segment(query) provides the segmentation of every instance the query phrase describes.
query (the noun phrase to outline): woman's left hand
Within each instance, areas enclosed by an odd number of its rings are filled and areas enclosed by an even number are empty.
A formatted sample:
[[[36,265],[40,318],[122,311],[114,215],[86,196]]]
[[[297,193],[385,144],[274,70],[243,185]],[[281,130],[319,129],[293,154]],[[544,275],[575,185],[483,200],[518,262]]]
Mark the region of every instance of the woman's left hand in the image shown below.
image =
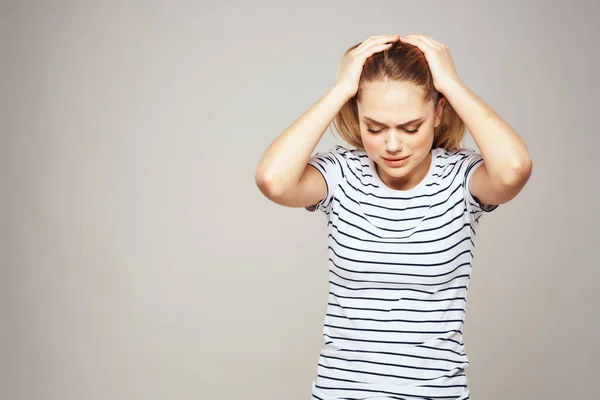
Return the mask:
[[[443,94],[446,87],[454,82],[459,82],[459,80],[448,46],[434,40],[428,36],[423,34],[409,34],[411,35],[401,36],[400,40],[418,47],[424,54],[429,65],[432,75],[434,85],[436,89]]]

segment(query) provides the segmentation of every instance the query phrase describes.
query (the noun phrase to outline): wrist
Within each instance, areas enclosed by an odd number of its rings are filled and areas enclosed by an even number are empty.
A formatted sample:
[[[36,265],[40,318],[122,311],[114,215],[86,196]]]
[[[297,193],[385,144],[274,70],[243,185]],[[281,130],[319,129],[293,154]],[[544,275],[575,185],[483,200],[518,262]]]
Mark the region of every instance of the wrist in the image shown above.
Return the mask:
[[[352,98],[356,94],[356,90],[349,89],[341,85],[336,84],[330,89],[329,93],[338,98],[346,102]]]
[[[465,85],[460,81],[461,80],[457,78],[455,79],[447,80],[447,81],[441,84],[440,83],[440,88],[439,92],[441,92],[445,97],[449,97],[450,94],[454,91],[462,89]]]

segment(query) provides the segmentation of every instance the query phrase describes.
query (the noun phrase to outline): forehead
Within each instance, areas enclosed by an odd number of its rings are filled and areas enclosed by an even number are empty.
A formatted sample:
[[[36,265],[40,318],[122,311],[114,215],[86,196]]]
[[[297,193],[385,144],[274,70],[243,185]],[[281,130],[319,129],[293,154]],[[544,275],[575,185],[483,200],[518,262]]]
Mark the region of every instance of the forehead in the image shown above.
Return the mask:
[[[424,116],[427,114],[431,105],[429,103],[425,103],[422,89],[415,84],[404,82],[392,82],[376,81],[362,84],[360,88],[360,94],[357,106],[360,115],[365,115],[376,120],[384,122],[403,122],[407,120]]]

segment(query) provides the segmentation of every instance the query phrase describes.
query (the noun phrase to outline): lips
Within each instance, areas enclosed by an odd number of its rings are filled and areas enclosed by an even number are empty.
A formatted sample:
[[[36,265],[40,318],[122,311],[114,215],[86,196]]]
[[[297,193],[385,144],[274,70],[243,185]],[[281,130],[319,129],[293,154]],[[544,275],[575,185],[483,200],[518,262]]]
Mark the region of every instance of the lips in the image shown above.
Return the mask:
[[[404,159],[408,157],[407,155],[406,157],[398,158],[385,158],[385,157],[383,158],[389,161],[399,161]]]
[[[393,159],[389,159],[383,158],[386,165],[392,168],[397,168],[405,166],[408,162],[408,160],[409,156],[406,156],[406,157],[398,159],[399,158]]]

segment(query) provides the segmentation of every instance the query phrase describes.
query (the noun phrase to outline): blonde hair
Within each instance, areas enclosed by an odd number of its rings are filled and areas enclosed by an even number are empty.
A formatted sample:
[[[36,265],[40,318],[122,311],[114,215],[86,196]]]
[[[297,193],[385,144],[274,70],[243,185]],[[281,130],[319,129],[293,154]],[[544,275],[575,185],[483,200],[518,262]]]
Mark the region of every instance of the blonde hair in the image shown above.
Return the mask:
[[[400,82],[410,82],[422,88],[425,102],[433,101],[435,106],[444,96],[435,89],[430,69],[424,54],[418,47],[397,40],[388,49],[376,53],[367,59],[363,67],[360,83],[382,80]],[[449,151],[461,148],[467,127],[447,100],[445,102],[441,122],[434,130],[434,136],[433,147],[441,147]],[[364,150],[360,133],[357,104],[360,97],[360,89],[340,110],[332,122],[334,126],[343,140],[352,146]],[[360,44],[358,43],[346,50],[345,55]]]

